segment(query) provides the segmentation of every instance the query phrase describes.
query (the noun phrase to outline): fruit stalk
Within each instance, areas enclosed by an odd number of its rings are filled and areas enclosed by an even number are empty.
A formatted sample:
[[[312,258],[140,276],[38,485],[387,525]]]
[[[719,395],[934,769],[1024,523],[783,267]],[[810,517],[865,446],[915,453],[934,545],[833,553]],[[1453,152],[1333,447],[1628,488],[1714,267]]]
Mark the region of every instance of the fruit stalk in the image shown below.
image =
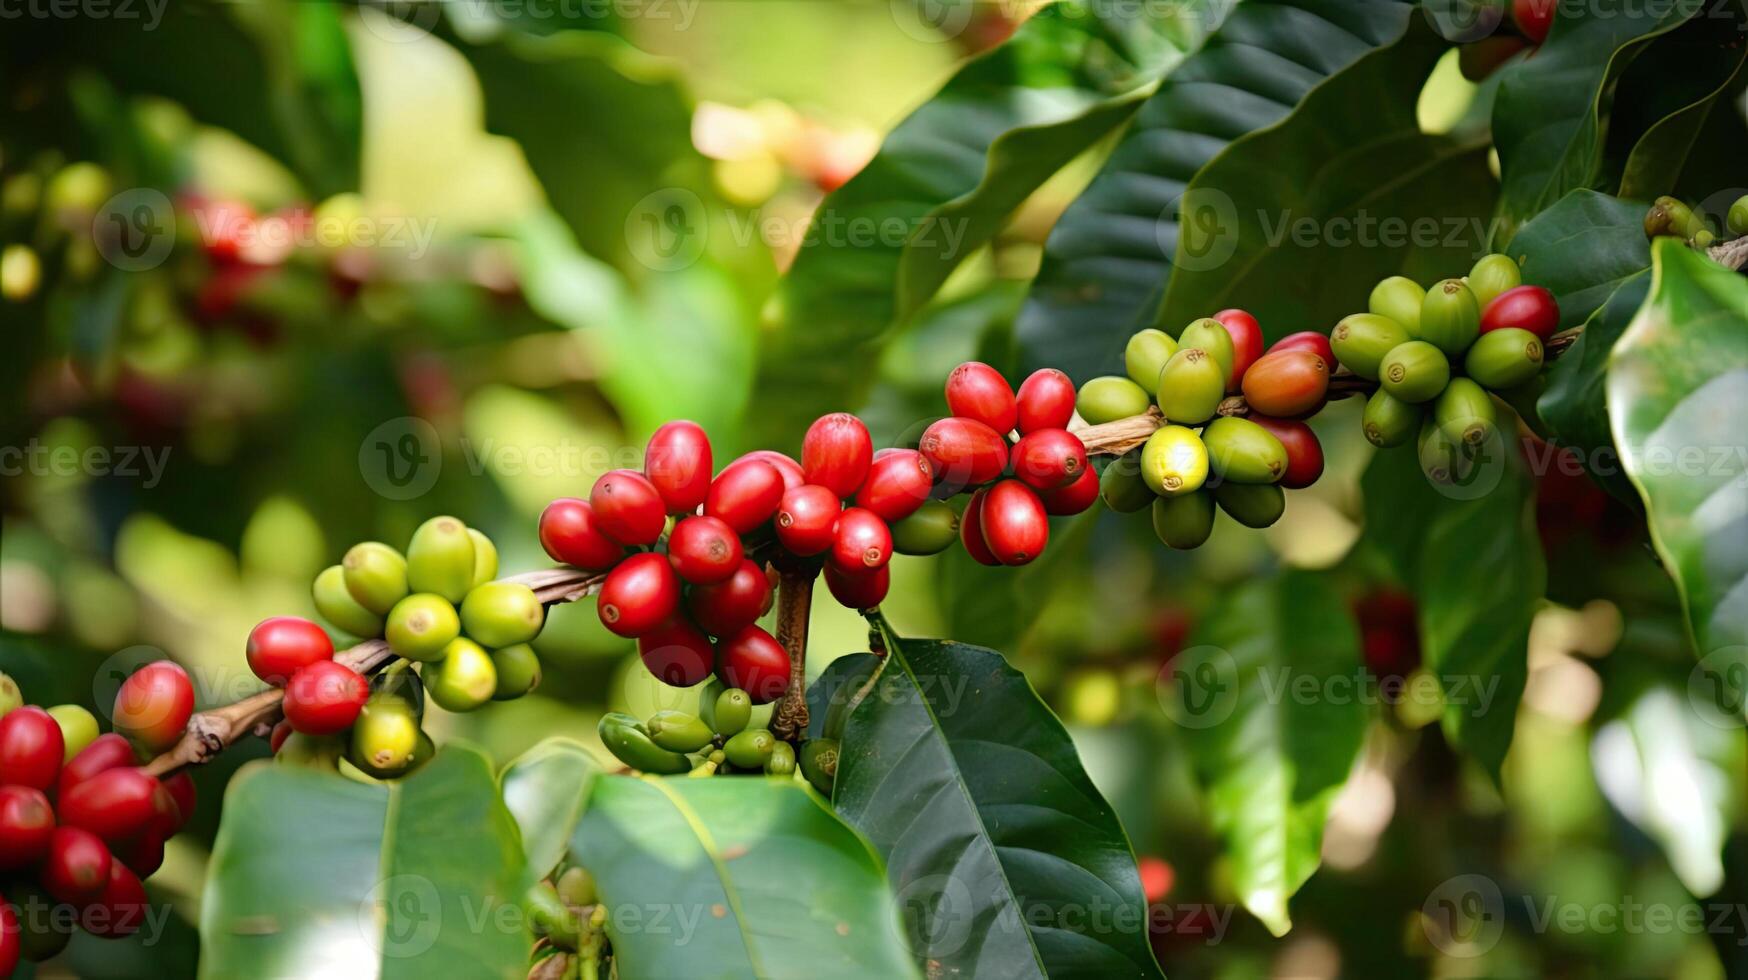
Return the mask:
[[[770,730],[778,738],[791,743],[798,742],[809,725],[809,714],[805,692],[805,656],[812,592],[817,570],[781,572],[778,588],[776,639],[790,655],[791,667],[790,683],[773,714]]]

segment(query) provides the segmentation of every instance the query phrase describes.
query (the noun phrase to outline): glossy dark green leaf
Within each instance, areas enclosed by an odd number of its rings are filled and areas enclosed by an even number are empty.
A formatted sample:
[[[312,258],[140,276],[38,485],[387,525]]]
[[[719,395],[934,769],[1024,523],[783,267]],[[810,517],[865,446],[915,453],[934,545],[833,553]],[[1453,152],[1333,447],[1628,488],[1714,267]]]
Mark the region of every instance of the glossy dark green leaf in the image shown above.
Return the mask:
[[[576,830],[571,852],[595,878],[603,901],[613,911],[607,925],[620,977],[742,978],[915,977],[879,857],[858,834],[839,820],[819,796],[794,779],[603,776],[596,781],[587,815]]]
[[[505,804],[519,826],[530,882],[546,877],[558,864],[567,849],[571,832],[584,813],[593,785],[602,770],[596,758],[581,744],[565,739],[548,738],[506,766],[498,779]]]
[[[1623,500],[1637,503],[1636,493],[1620,468],[1607,413],[1606,388],[1610,353],[1615,343],[1638,312],[1650,288],[1651,273],[1646,269],[1625,280],[1584,325],[1583,333],[1546,372],[1547,386],[1537,403],[1537,412],[1550,427],[1559,445],[1573,449],[1605,488]]]
[[[1214,827],[1224,841],[1234,885],[1244,905],[1278,936],[1289,930],[1288,900],[1320,865],[1322,831],[1331,806],[1359,754],[1369,713],[1356,682],[1362,675],[1358,630],[1341,597],[1313,573],[1291,573],[1254,581],[1221,596],[1173,664],[1173,681],[1164,697],[1168,713],[1179,724]]]
[[[881,658],[871,653],[851,653],[834,659],[819,676],[808,684],[807,695],[809,710],[808,738],[828,737],[827,719],[837,723],[837,731],[828,736],[841,739],[843,723],[847,720],[849,710],[863,699],[871,688],[868,683],[880,665]]]
[[[952,642],[902,639],[887,631],[887,662],[873,691],[848,717],[834,790],[836,809],[884,854],[914,955],[930,976],[1025,977],[1159,977],[1147,938],[1145,905],[1130,843],[1111,808],[1091,783],[1063,726],[1019,672],[994,651]]]
[[[1550,289],[1560,307],[1562,329],[1585,323],[1627,280],[1650,267],[1650,249],[1642,227],[1650,203],[1630,201],[1586,189],[1573,191],[1525,225],[1511,243],[1510,254],[1521,262],[1524,282]]]
[[[1729,93],[1740,91],[1738,81],[1748,50],[1741,42],[1743,9],[1728,4],[1715,15],[1698,18],[1656,39],[1624,74],[1610,114],[1608,140],[1611,156],[1630,146],[1620,164],[1620,197],[1649,200],[1673,192],[1688,158],[1696,152],[1715,152],[1711,147],[1700,148],[1697,141],[1708,116],[1721,102],[1727,105]]]
[[[475,750],[449,746],[412,776],[378,785],[364,785],[335,774],[264,763],[247,768],[231,781],[224,803],[224,818],[213,852],[202,907],[202,976],[301,976],[360,971],[383,977],[523,977],[532,939],[520,911],[523,858],[514,821],[502,803],[488,760]]]

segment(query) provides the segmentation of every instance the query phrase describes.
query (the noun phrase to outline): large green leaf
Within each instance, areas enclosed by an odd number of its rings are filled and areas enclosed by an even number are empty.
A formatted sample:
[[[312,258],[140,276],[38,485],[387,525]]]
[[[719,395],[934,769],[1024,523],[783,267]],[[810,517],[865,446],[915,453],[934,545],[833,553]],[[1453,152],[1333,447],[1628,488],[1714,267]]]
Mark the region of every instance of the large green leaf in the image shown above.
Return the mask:
[[[1561,308],[1561,329],[1584,323],[1628,280],[1650,267],[1650,248],[1642,227],[1649,204],[1625,200],[1587,189],[1573,191],[1525,225],[1512,242],[1510,252],[1522,265],[1523,281],[1550,289]]]
[[[1631,146],[1620,163],[1620,196],[1647,200],[1673,192],[1688,158],[1694,152],[1707,117],[1732,92],[1740,90],[1737,80],[1748,53],[1748,46],[1741,44],[1742,8],[1727,3],[1715,15],[1698,18],[1654,41],[1624,74],[1609,119],[1609,148],[1612,156]]]
[[[1638,497],[1620,469],[1607,412],[1606,393],[1609,360],[1613,345],[1636,315],[1649,291],[1651,278],[1648,268],[1623,281],[1604,305],[1585,322],[1584,331],[1558,361],[1546,370],[1547,387],[1537,402],[1537,412],[1552,429],[1558,445],[1573,449],[1602,485],[1624,501],[1636,503]]]
[[[887,661],[873,692],[848,716],[833,796],[839,814],[868,836],[887,861],[889,877],[901,900],[912,951],[931,976],[1047,977],[1156,977],[1160,975],[1148,945],[1144,899],[1129,841],[1110,807],[1088,778],[1068,734],[1020,673],[994,651],[951,642],[904,640],[886,628]]]
[[[571,852],[597,880],[603,902],[613,910],[607,925],[621,977],[713,978],[914,977],[878,855],[801,782],[753,777],[717,778],[603,776],[596,781],[586,816],[575,832]]]
[[[547,738],[509,764],[500,776],[500,787],[506,805],[519,827],[531,882],[547,876],[560,862],[568,846],[571,832],[583,815],[596,778],[601,774],[601,765],[585,747],[568,739]]]
[[[1748,433],[1741,424],[1748,415],[1748,281],[1669,238],[1654,244],[1651,294],[1615,346],[1607,383],[1609,417],[1625,470],[1644,500],[1654,546],[1678,586],[1692,636],[1702,656],[1720,655],[1734,662],[1748,660]]]
[[[201,973],[211,977],[305,976],[341,972],[390,977],[524,977],[532,938],[519,912],[523,862],[515,823],[501,801],[488,760],[475,750],[449,746],[412,776],[378,785],[363,785],[331,773],[263,763],[242,770],[229,786],[203,898]]]

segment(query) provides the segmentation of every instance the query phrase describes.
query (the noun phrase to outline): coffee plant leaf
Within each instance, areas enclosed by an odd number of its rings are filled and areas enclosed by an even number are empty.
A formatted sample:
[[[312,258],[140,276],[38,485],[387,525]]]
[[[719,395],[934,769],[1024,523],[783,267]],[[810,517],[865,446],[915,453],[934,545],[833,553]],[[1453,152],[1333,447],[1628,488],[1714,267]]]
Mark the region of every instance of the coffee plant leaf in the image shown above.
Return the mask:
[[[1715,152],[1715,148],[1699,146],[1699,138],[1707,118],[1715,106],[1740,88],[1741,69],[1748,56],[1748,48],[1737,43],[1744,28],[1742,8],[1728,4],[1713,15],[1697,18],[1653,41],[1642,55],[1633,61],[1622,79],[1609,115],[1610,166],[1620,168],[1619,196],[1646,200],[1674,192],[1686,161],[1697,152]]]
[[[1521,264],[1524,282],[1543,286],[1553,294],[1561,310],[1560,329],[1583,325],[1626,281],[1650,267],[1650,247],[1643,230],[1649,202],[1632,201],[1581,188],[1570,193],[1525,224],[1511,244],[1509,254]]]
[[[1559,445],[1574,450],[1596,480],[1620,500],[1638,507],[1637,493],[1620,468],[1607,413],[1606,394],[1608,362],[1613,345],[1636,315],[1650,289],[1651,276],[1648,268],[1623,281],[1602,306],[1584,324],[1584,332],[1546,373],[1546,389],[1537,401],[1537,412],[1552,429]]]
[[[595,781],[603,769],[595,756],[579,743],[563,738],[547,738],[507,765],[498,780],[505,804],[519,827],[530,882],[546,877],[557,867],[568,846],[570,834],[584,812]]]

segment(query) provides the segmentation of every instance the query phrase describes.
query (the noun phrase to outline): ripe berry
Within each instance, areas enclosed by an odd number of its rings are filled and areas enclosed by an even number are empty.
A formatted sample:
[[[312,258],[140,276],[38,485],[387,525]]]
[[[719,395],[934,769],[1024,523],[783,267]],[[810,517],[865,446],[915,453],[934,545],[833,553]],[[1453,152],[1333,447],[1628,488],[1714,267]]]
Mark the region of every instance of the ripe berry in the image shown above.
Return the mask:
[[[773,450],[756,450],[744,454],[736,462],[743,460],[757,460],[765,462],[776,468],[782,476],[785,489],[792,489],[807,482],[801,465],[789,456]]]
[[[129,839],[143,832],[159,815],[156,797],[160,789],[158,780],[140,769],[128,767],[107,770],[82,782],[58,800],[58,818],[63,825],[81,827],[112,843]]]
[[[1012,447],[1011,456],[1015,477],[1038,491],[1050,491],[1066,487],[1074,483],[1090,468],[1084,445],[1079,438],[1064,429],[1041,429],[1024,436]]]
[[[756,621],[764,612],[772,592],[772,586],[763,569],[751,560],[744,560],[730,579],[718,584],[692,587],[687,598],[687,608],[693,621],[708,634],[719,637],[727,636]]]
[[[56,815],[45,794],[40,790],[26,786],[0,786],[0,871],[12,871],[32,865],[45,854],[56,824]]]
[[[110,733],[100,736],[62,767],[56,786],[57,797],[64,797],[73,787],[103,771],[122,766],[133,766],[138,761],[133,747],[121,735]]]
[[[790,681],[791,659],[785,648],[761,627],[748,625],[721,640],[717,649],[717,675],[729,687],[744,690],[755,704],[770,703],[783,695]]]
[[[716,476],[709,489],[704,506],[704,514],[721,520],[742,536],[753,532],[774,515],[780,503],[785,486],[781,472],[769,462],[742,458],[731,464]]]
[[[668,559],[681,579],[691,584],[709,584],[722,581],[733,574],[743,558],[743,545],[735,530],[718,518],[707,516],[685,517],[677,522],[668,539]]]
[[[609,537],[602,529],[589,503],[576,498],[557,498],[546,507],[539,520],[539,536],[544,549],[554,560],[588,571],[604,571],[618,562],[624,553],[624,548]]]
[[[865,571],[847,571],[829,563],[824,570],[824,579],[831,594],[841,605],[854,610],[872,609],[878,606],[888,593],[890,585],[890,565],[884,565]]]
[[[1263,428],[1276,438],[1286,450],[1287,464],[1279,483],[1284,489],[1302,489],[1313,485],[1324,470],[1324,455],[1319,441],[1309,426],[1301,421],[1279,419],[1253,414],[1250,421]]]
[[[0,895],[0,975],[10,976],[14,973],[21,957],[21,928],[17,917],[4,895]]]
[[[27,706],[12,711],[0,718],[0,785],[18,785],[45,791],[54,784],[64,758],[64,740],[59,726],[47,712],[39,707]]]
[[[148,898],[138,877],[121,862],[111,862],[101,892],[92,903],[81,910],[80,923],[82,928],[100,938],[118,938],[136,933],[145,920]]]
[[[286,687],[283,705],[285,717],[297,733],[316,736],[338,734],[353,725],[369,695],[369,686],[364,677],[346,665],[331,660],[316,662],[297,672]]]
[[[1241,309],[1227,309],[1215,314],[1213,318],[1224,327],[1231,338],[1234,350],[1234,356],[1226,387],[1227,392],[1238,392],[1246,370],[1264,353],[1263,335],[1256,317]]]
[[[973,493],[960,519],[960,538],[966,550],[975,560],[984,565],[996,566],[1002,564],[984,539],[982,516],[982,510],[989,491],[985,488]]]
[[[653,553],[641,553],[630,557],[608,573],[598,596],[598,614],[603,624],[617,635],[634,638],[650,631],[670,617],[678,607],[681,586],[677,575],[666,557]]]
[[[51,895],[62,902],[80,905],[97,898],[102,892],[110,874],[111,855],[101,839],[91,832],[80,828],[62,826],[53,831],[39,874],[39,881]]]
[[[595,483],[590,494],[589,503],[602,531],[611,539],[625,546],[652,546],[661,535],[666,523],[666,504],[654,485],[640,473],[625,468],[604,473]]]
[[[112,844],[112,875],[115,867],[122,867],[141,877],[148,877],[159,869],[163,863],[166,835],[155,831],[149,831],[137,837],[124,842]]]
[[[891,558],[893,545],[890,530],[885,522],[869,510],[857,507],[845,509],[838,519],[830,552],[831,562],[846,570],[871,569],[885,565]]]
[[[676,615],[653,630],[638,638],[638,650],[644,664],[651,674],[670,686],[690,687],[706,679],[712,671],[714,663],[714,650],[708,637],[684,617]]]
[[[1017,396],[1017,429],[1023,435],[1039,429],[1054,428],[1066,428],[1073,417],[1076,395],[1073,383],[1065,373],[1055,369],[1045,368],[1034,372],[1020,385]]]
[[[847,413],[835,413],[818,418],[809,428],[804,438],[801,463],[806,482],[826,487],[841,498],[851,498],[862,485],[872,461],[872,440],[865,425],[856,417]]]
[[[331,639],[319,625],[299,617],[284,616],[265,619],[250,632],[246,648],[246,660],[256,676],[276,687],[282,687],[297,670],[313,662],[332,658],[334,651]]]
[[[1316,331],[1301,331],[1284,336],[1268,349],[1269,354],[1285,350],[1306,350],[1317,354],[1327,364],[1336,364],[1337,360],[1332,350],[1328,337]]]
[[[1322,407],[1326,400],[1330,372],[1329,363],[1319,356],[1303,350],[1291,350],[1271,353],[1258,360],[1246,374],[1242,385],[1245,398],[1253,410],[1275,417],[1291,418],[1312,414]]]
[[[670,421],[658,428],[647,443],[643,473],[659,493],[669,514],[691,514],[703,503],[713,474],[712,451],[707,434],[697,423],[684,420]]]
[[[1545,341],[1557,330],[1560,316],[1558,305],[1551,292],[1541,286],[1525,285],[1506,290],[1489,303],[1482,315],[1480,329],[1482,333],[1503,329],[1514,328],[1526,330]]]
[[[1519,29],[1532,43],[1539,45],[1545,42],[1556,12],[1557,0],[1512,0],[1512,15]]]
[[[927,458],[914,449],[886,449],[876,455],[865,481],[855,498],[856,505],[873,512],[885,521],[896,522],[915,512],[928,498],[933,485],[934,470]]]
[[[1100,498],[1100,475],[1089,465],[1074,482],[1065,487],[1040,493],[1047,514],[1054,516],[1069,516],[1082,513]]]
[[[786,491],[783,496],[774,521],[778,541],[788,551],[799,556],[817,555],[830,548],[834,539],[834,530],[842,509],[841,501],[833,491],[821,486],[809,484]]]
[[[1029,563],[1042,553],[1048,541],[1049,527],[1043,504],[1030,488],[1017,480],[1004,480],[990,487],[978,514],[984,539],[992,555],[1005,565],[1015,566]]]
[[[926,429],[918,447],[932,467],[937,481],[951,490],[988,483],[1000,476],[1008,462],[1008,447],[1004,437],[988,425],[971,419],[950,417],[936,421]]]
[[[1016,396],[1002,375],[989,365],[979,362],[964,362],[950,373],[945,385],[946,403],[953,416],[976,420],[1004,435],[1014,429],[1018,418]]]
[[[191,776],[185,771],[181,771],[167,779],[161,780],[162,787],[167,792],[177,809],[177,816],[171,828],[172,832],[181,829],[194,815],[197,799],[196,788]]]
[[[194,693],[188,676],[181,666],[167,660],[147,664],[123,682],[117,694],[112,719],[114,730],[125,736],[141,751],[160,752],[175,744],[182,736],[194,708]]]

